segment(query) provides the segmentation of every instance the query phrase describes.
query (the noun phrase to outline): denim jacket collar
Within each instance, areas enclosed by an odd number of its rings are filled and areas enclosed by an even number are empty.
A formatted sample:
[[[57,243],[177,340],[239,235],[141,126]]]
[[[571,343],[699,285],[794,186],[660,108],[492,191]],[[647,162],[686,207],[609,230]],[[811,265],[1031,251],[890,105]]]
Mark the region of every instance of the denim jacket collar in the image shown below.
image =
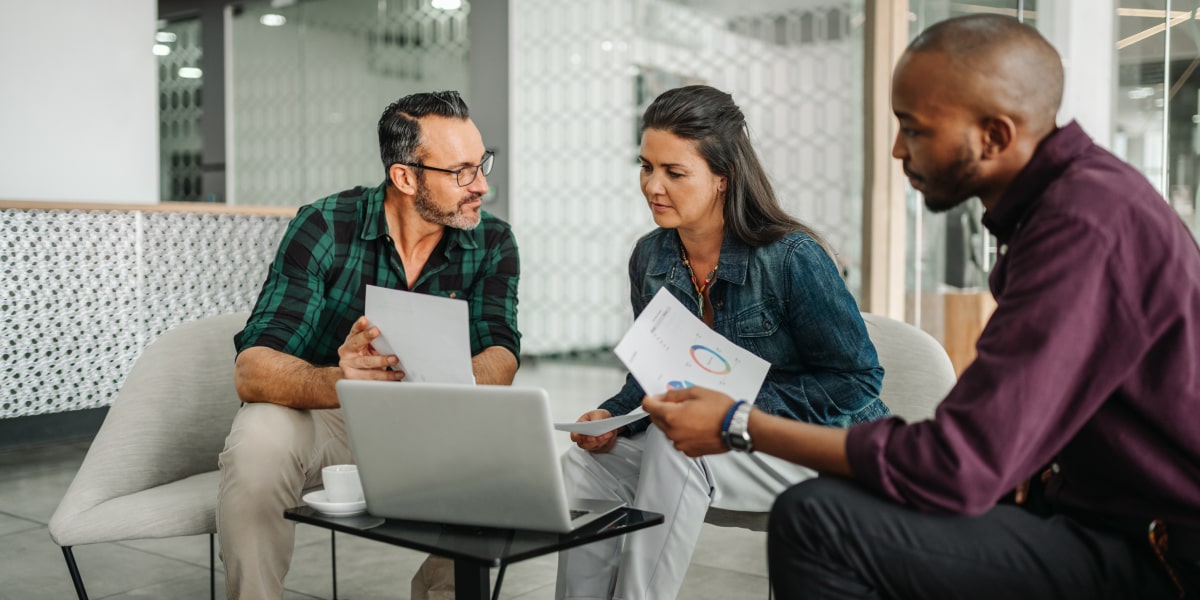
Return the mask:
[[[723,238],[718,265],[717,278],[732,284],[743,285],[746,280],[751,251],[751,247],[734,236],[726,234]],[[677,232],[672,235],[662,236],[659,249],[650,260],[647,275],[666,275],[673,267],[682,267],[682,262],[678,259],[681,255],[682,243]]]

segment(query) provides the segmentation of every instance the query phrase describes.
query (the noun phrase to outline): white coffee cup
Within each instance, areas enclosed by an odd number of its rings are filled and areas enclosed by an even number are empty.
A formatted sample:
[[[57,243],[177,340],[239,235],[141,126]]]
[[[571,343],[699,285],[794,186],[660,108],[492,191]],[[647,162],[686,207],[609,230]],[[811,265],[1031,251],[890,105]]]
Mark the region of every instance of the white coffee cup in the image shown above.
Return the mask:
[[[358,472],[357,466],[352,464],[330,465],[322,468],[322,475],[326,497],[329,502],[342,503],[357,502],[362,501],[364,497]]]

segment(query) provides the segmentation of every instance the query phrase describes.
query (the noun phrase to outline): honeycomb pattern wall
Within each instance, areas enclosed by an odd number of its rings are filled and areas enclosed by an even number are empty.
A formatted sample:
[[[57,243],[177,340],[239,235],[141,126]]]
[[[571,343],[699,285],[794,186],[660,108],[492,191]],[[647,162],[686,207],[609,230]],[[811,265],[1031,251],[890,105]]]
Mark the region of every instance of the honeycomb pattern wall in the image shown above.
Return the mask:
[[[456,10],[434,9],[428,0],[312,0],[275,9],[266,2],[249,3],[232,22],[232,105],[228,114],[233,123],[230,181],[232,204],[298,206],[357,185],[376,185],[383,180],[376,129],[380,115],[391,102],[410,93],[453,88],[467,94],[467,4]],[[287,20],[282,26],[266,27],[259,20],[266,13],[280,14]]]
[[[166,24],[158,30],[157,47],[168,53],[158,55],[160,162],[160,201],[201,201],[202,158],[202,78],[180,76],[181,69],[197,69],[202,56],[200,23],[198,18]]]
[[[638,187],[638,121],[645,106],[666,89],[692,83],[707,83],[731,93],[748,118],[752,138],[785,209],[823,233],[834,247],[856,293],[861,250],[861,126],[862,2],[852,1],[813,7],[812,2],[774,3],[783,8],[757,13],[661,0],[514,0],[512,24],[513,173],[512,221],[522,249],[521,314],[524,351],[536,354],[610,348],[631,324],[626,263],[634,241],[654,227]]]
[[[0,297],[0,390],[0,419],[108,406],[141,350],[166,329],[183,322],[212,315],[251,309],[287,222],[287,217],[90,210],[11,210],[0,210],[0,225],[6,233],[0,244],[0,275],[4,282]]]

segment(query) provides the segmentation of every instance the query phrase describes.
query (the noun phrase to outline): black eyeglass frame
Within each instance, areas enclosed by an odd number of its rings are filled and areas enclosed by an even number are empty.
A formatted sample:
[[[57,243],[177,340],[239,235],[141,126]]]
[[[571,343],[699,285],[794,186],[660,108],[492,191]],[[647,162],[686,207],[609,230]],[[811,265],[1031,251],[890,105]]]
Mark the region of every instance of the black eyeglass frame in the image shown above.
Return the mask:
[[[478,176],[481,170],[486,178],[490,173],[494,162],[495,152],[486,150],[479,164],[466,166],[456,170],[433,167],[419,163],[410,163],[400,162],[394,163],[405,166],[441,172],[454,174],[459,187],[466,187],[472,184]],[[463,181],[462,172],[474,169],[473,173],[469,180]]]

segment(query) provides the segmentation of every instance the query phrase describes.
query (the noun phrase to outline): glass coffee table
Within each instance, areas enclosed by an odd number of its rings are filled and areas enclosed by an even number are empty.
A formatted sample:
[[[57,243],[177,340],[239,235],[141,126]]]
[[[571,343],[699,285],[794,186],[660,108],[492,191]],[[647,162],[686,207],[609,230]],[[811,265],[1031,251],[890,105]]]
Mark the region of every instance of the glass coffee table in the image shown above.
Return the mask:
[[[625,534],[662,523],[663,515],[630,508],[622,508],[582,528],[568,534],[443,524],[380,518],[367,514],[345,517],[329,516],[305,506],[286,510],[284,515],[287,519],[331,530],[408,548],[452,559],[455,566],[456,596],[463,599],[474,598],[489,600],[490,585],[489,568],[496,567],[501,569],[496,585],[499,590],[505,567],[523,560]]]

